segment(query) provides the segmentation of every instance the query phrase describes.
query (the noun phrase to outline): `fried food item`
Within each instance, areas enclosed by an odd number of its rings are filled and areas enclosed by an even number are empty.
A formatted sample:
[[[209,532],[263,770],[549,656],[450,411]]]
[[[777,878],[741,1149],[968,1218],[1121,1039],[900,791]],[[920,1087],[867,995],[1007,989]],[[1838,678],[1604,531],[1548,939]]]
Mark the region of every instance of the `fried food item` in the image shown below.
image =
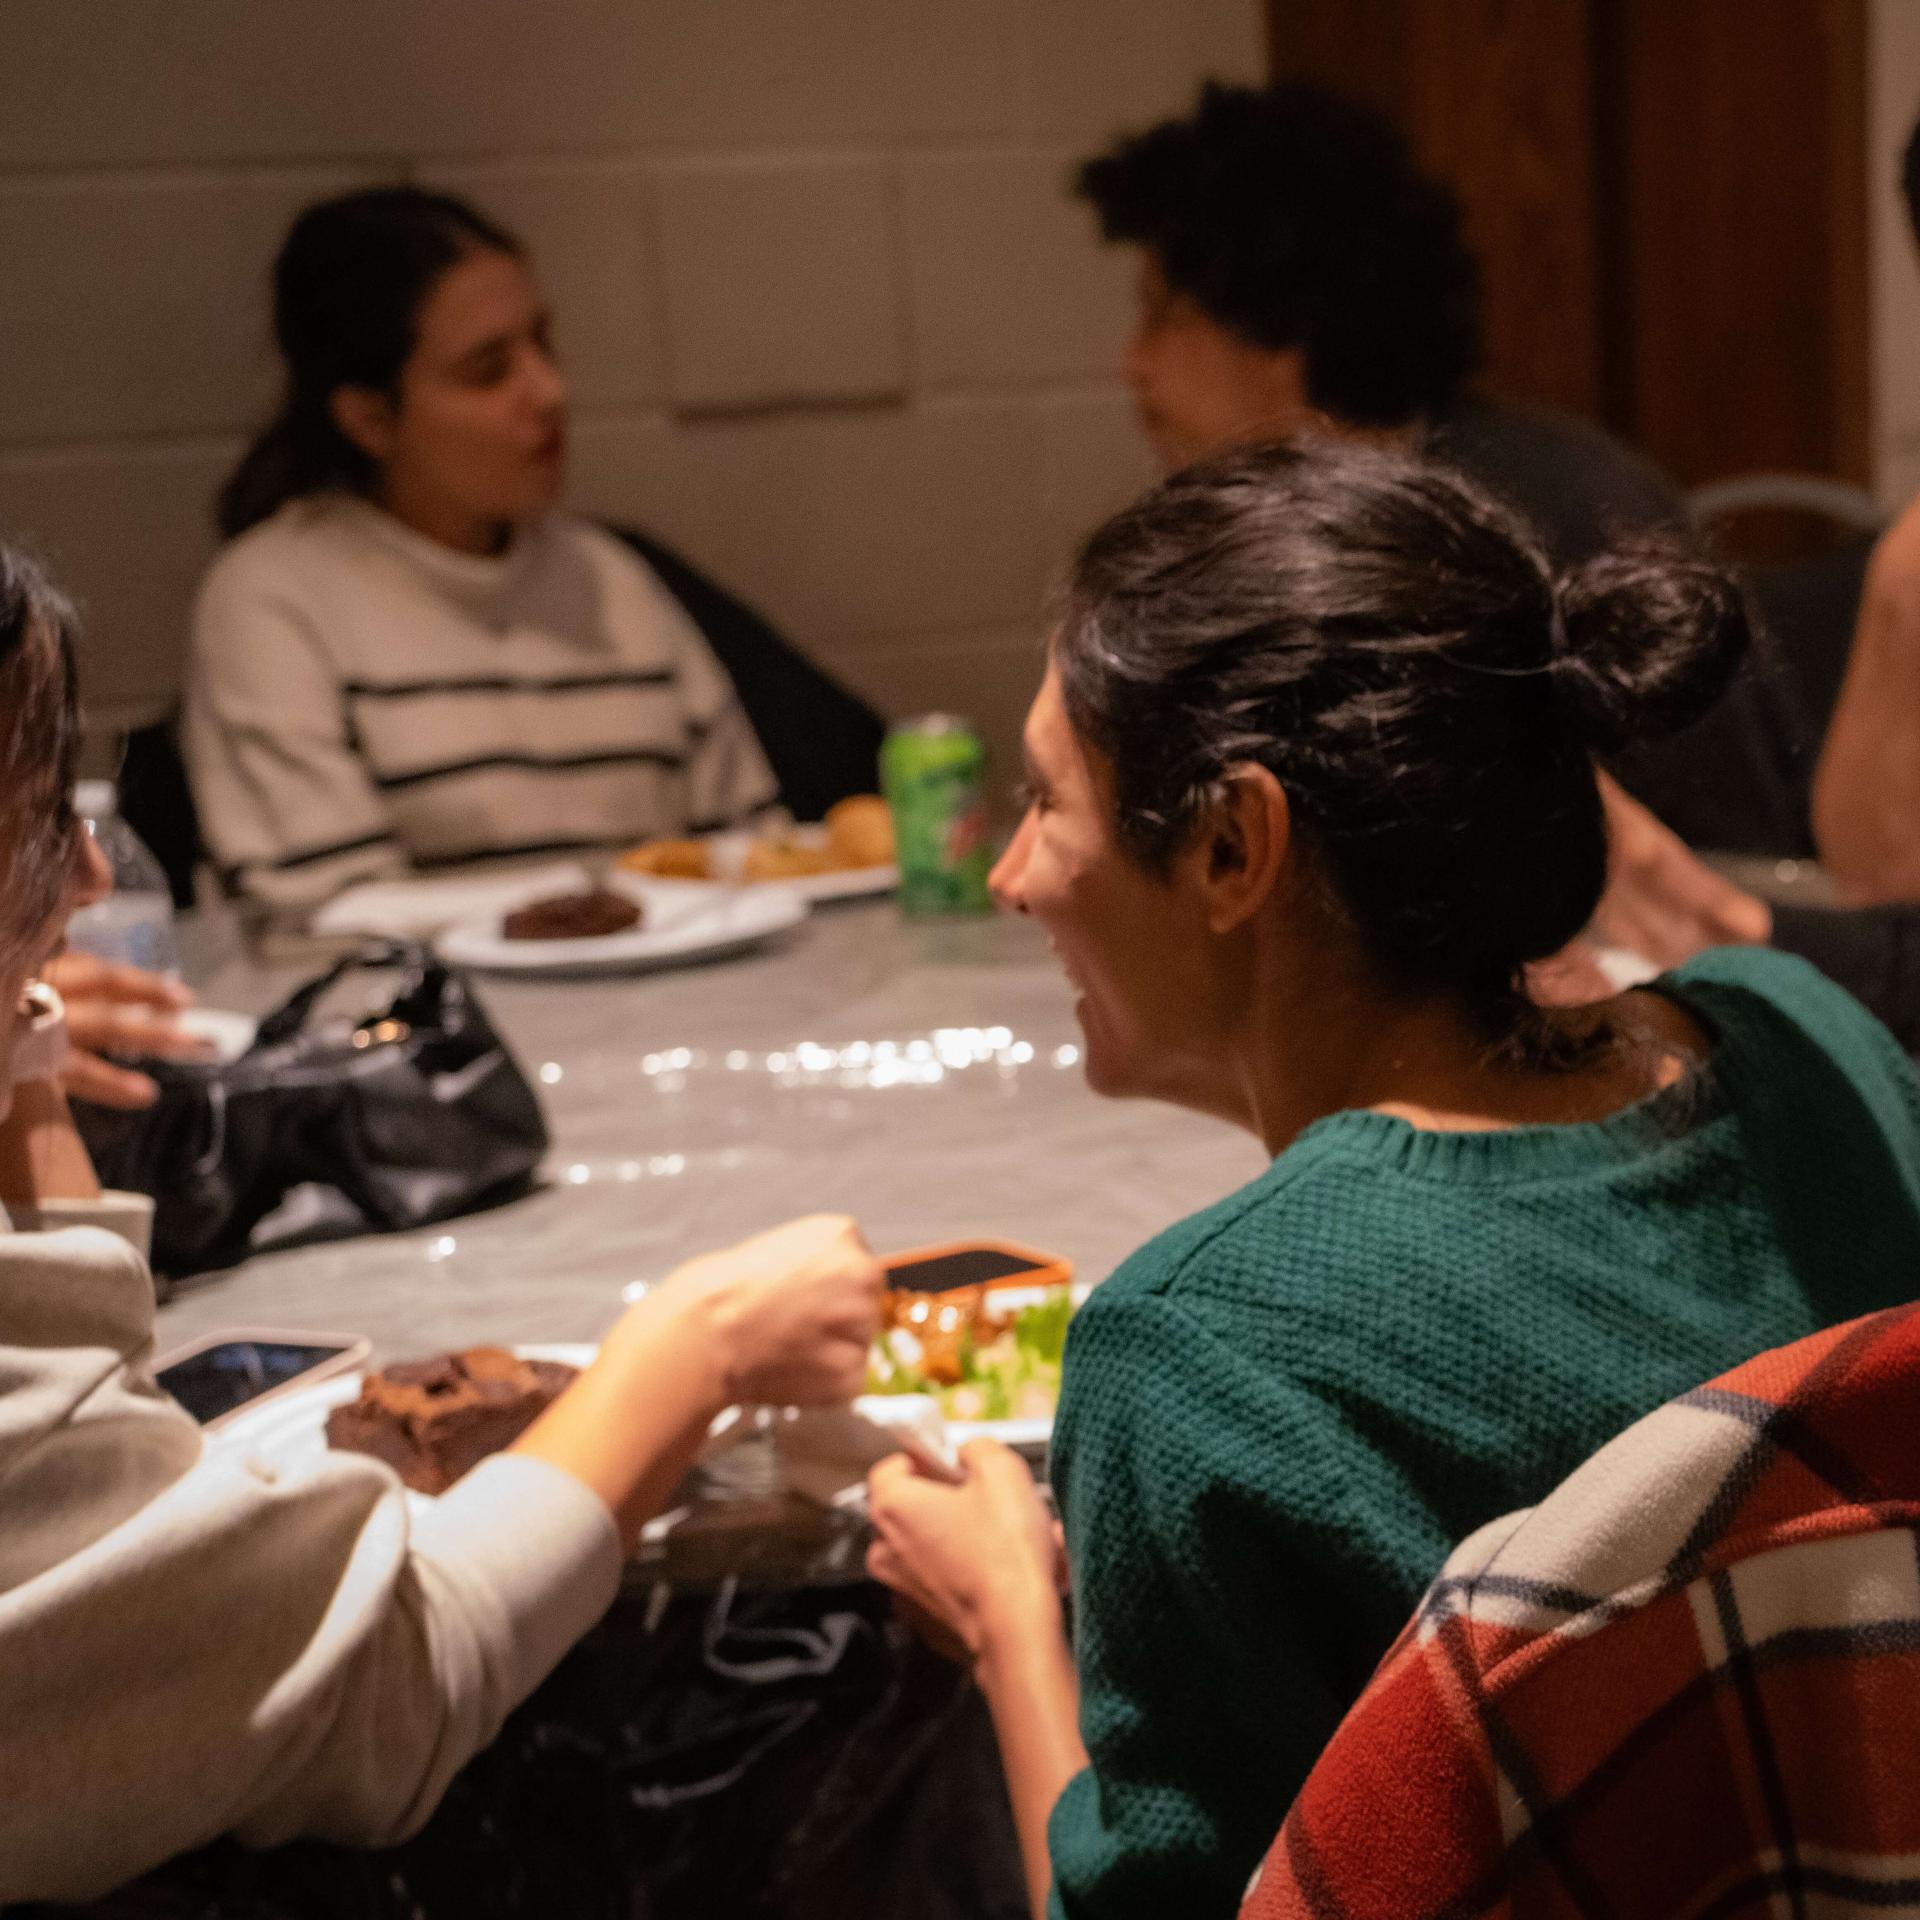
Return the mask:
[[[870,1349],[867,1390],[870,1394],[934,1394],[947,1418],[958,1421],[1051,1419],[1058,1400],[1067,1331],[1074,1309],[1072,1294],[1065,1284],[1048,1289],[1039,1300],[1013,1306],[1006,1296],[1030,1297],[1031,1288],[989,1282],[940,1292],[894,1291],[889,1294],[884,1327]]]
[[[815,876],[835,870],[836,863],[828,849],[801,845],[789,839],[754,840],[746,849],[740,876],[746,882],[787,880]]]
[[[547,940],[603,936],[627,931],[640,923],[643,914],[639,903],[624,895],[603,888],[543,898],[506,914],[502,924],[502,937],[512,940]]]
[[[893,823],[886,802],[878,795],[853,795],[837,803],[825,815],[827,849],[837,869],[855,869],[892,864],[896,856]]]
[[[620,855],[618,864],[629,872],[657,877],[708,881],[714,877],[709,847],[702,841],[694,839],[662,839],[643,843]]]
[[[891,817],[884,800],[878,795],[855,795],[836,804],[826,816],[823,828],[764,832],[746,841],[735,873],[724,850],[717,860],[712,842],[693,838],[649,840],[620,855],[619,864],[625,871],[653,877],[695,880],[737,879],[747,883],[788,881],[890,864],[896,858]],[[739,847],[738,837],[722,836],[727,847]]]
[[[929,1383],[942,1387],[958,1383],[964,1374],[964,1346],[980,1330],[986,1289],[971,1285],[932,1293],[898,1289],[888,1292],[883,1309],[885,1327],[910,1332],[921,1345],[920,1372]]]

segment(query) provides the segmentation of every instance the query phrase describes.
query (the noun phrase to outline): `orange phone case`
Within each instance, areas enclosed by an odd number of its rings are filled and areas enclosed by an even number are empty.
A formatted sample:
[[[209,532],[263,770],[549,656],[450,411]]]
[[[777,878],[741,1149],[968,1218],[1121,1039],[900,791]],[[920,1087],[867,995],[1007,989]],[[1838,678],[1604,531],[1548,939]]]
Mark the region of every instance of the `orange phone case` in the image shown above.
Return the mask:
[[[918,1262],[973,1252],[997,1253],[1032,1264],[1031,1269],[978,1283],[990,1291],[999,1288],[1053,1288],[1072,1284],[1073,1262],[1062,1257],[1045,1254],[1011,1241],[982,1237],[914,1248],[882,1256],[882,1264],[891,1277]],[[898,1284],[911,1287],[912,1282],[902,1276]]]

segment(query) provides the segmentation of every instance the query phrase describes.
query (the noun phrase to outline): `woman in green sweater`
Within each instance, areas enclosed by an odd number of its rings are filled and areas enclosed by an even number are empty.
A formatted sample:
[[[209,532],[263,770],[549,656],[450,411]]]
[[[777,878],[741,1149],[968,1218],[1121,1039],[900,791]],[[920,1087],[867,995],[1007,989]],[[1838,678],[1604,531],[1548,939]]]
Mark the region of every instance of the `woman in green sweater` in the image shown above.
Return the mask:
[[[1038,1915],[1227,1915],[1310,1766],[1451,1544],[1497,1513],[1528,1505],[1638,1415],[1756,1352],[1909,1294],[1920,1271],[1920,1084],[1890,1035],[1805,964],[1755,949],[1712,952],[1646,989],[1572,1011],[1534,1005],[1524,971],[1577,936],[1601,891],[1607,853],[1593,755],[1685,722],[1718,690],[1746,638],[1739,594],[1718,570],[1670,545],[1605,555],[1559,578],[1511,515],[1445,471],[1381,451],[1322,448],[1241,453],[1176,476],[1095,534],[1082,555],[1026,732],[1030,806],[995,878],[1002,903],[1042,921],[1075,988],[1094,1090],[1167,1099],[1245,1125],[1275,1157],[1254,1183],[1149,1243],[1093,1294],[1072,1328],[1052,1463],[1077,1607],[1069,1654],[1050,1528],[1024,1467],[1002,1448],[971,1447],[957,1487],[892,1460],[875,1473],[873,1569],[968,1648],[994,1713]]]

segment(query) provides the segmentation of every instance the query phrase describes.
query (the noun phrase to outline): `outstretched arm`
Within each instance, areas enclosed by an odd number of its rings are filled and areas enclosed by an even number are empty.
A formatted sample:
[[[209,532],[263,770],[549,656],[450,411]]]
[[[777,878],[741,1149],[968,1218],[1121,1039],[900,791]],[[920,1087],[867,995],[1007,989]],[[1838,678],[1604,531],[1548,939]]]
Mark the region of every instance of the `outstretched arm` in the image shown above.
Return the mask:
[[[426,1820],[452,1776],[610,1603],[628,1545],[727,1399],[843,1399],[859,1384],[883,1278],[849,1221],[819,1217],[688,1264],[623,1317],[594,1363],[512,1450],[484,1462],[418,1515],[389,1470],[358,1455],[328,1452],[288,1467],[262,1468],[232,1449],[204,1451],[197,1427],[152,1381],[152,1278],[132,1250],[92,1233],[0,1234],[0,1371],[29,1390],[0,1396],[0,1456],[9,1460],[6,1555],[9,1606],[0,1617],[0,1781],[33,1790],[0,1793],[0,1899],[89,1899],[170,1855],[228,1832],[263,1846],[304,1834],[370,1846],[394,1843]],[[49,1124],[31,1101],[20,1124],[30,1136]]]
[[[1814,778],[1813,820],[1820,856],[1848,892],[1860,902],[1920,901],[1920,501],[1915,501],[1881,539],[1871,559],[1846,674]]]
[[[1746,894],[1704,864],[1679,837],[1604,774],[1600,782],[1609,840],[1608,880],[1589,933],[1601,945],[1628,949],[1665,969],[1709,946],[1767,943],[1772,919],[1766,903]]]

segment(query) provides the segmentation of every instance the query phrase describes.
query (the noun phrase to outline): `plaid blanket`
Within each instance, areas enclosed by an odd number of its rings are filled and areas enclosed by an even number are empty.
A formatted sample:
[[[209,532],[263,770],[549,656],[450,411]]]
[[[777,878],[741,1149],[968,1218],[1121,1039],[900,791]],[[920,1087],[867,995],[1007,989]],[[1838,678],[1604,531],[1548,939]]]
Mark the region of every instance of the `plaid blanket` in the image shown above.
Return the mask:
[[[1313,1915],[1372,1920],[1570,1917],[1920,1914],[1920,1306],[1870,1316],[1762,1356],[1643,1418],[1531,1510],[1489,1524],[1457,1549],[1310,1776],[1246,1898],[1241,1920]]]

